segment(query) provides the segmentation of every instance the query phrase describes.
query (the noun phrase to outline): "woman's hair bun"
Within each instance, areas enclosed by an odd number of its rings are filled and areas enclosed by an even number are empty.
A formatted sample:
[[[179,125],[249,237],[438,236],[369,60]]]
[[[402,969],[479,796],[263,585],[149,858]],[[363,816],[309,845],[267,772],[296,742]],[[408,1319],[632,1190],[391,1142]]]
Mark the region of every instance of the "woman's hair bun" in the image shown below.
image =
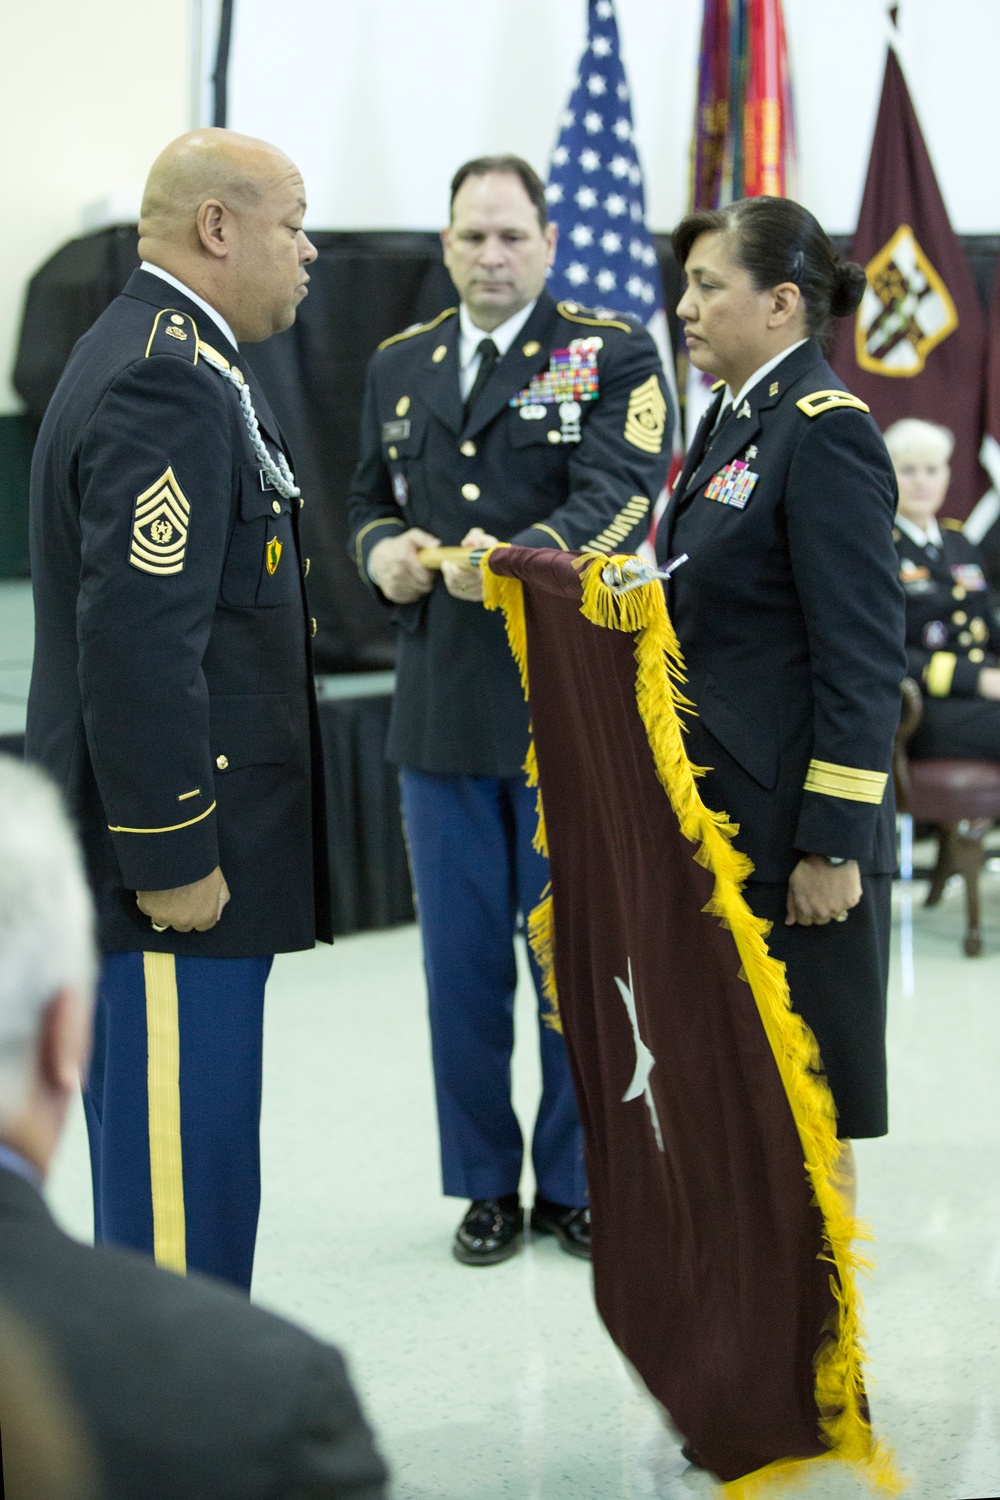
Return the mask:
[[[867,281],[865,272],[859,264],[849,261],[838,263],[835,281],[830,301],[830,311],[833,317],[840,318],[854,313],[859,305],[865,292]]]

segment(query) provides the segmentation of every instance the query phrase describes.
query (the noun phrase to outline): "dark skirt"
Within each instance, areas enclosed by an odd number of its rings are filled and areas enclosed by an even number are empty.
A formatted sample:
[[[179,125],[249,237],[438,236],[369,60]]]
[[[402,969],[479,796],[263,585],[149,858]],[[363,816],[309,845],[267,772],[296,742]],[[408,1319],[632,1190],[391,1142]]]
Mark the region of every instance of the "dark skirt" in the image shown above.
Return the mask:
[[[810,927],[785,925],[787,885],[750,882],[744,892],[752,911],[773,923],[767,944],[772,955],[785,964],[792,1005],[815,1034],[838,1116],[838,1135],[841,1139],[879,1137],[888,1130],[885,1034],[891,923],[891,876],[862,875],[863,897],[844,922]]]
[[[908,753],[915,759],[955,758],[1000,761],[1000,702],[977,697],[937,699],[925,697],[923,718],[908,746]]]

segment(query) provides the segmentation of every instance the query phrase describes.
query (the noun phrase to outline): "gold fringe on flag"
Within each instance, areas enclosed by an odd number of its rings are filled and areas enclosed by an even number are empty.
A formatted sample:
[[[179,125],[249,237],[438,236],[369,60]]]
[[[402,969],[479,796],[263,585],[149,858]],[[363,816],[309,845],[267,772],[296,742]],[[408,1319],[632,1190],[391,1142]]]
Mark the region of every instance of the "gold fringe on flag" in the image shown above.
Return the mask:
[[[778,1461],[721,1487],[725,1500],[759,1500],[816,1473],[816,1465],[837,1461],[859,1465],[872,1488],[895,1497],[905,1488],[887,1446],[874,1439],[864,1402],[861,1302],[855,1274],[871,1267],[853,1248],[855,1241],[872,1239],[871,1231],[848,1213],[837,1185],[841,1145],[837,1137],[832,1095],[819,1069],[819,1050],[812,1032],[791,1006],[784,965],[770,956],[765,940],[771,925],[751,912],[741,890],[752,869],[751,861],[731,844],[737,830],[726,814],[705,808],[695,780],[704,771],[691,765],[684,746],[679,712],[694,708],[678,687],[686,680],[681,652],[658,580],[618,595],[602,581],[603,568],[623,557],[599,557],[586,568],[581,613],[596,626],[635,634],[636,699],[656,768],[684,836],[697,846],[694,858],[715,876],[714,895],[706,908],[730,929],[780,1075],[799,1136],[809,1177],[823,1220],[827,1256],[834,1270],[829,1282],[838,1308],[815,1359],[815,1391],[819,1425],[831,1452],[815,1459]],[[488,555],[483,562],[485,606],[503,611],[509,641],[528,698],[527,640],[523,588],[520,580],[491,573]],[[553,902],[550,890],[528,918],[529,937],[559,1029],[555,975]],[[537,760],[533,741],[525,764],[532,785],[538,782]],[[540,832],[545,843],[539,791]]]

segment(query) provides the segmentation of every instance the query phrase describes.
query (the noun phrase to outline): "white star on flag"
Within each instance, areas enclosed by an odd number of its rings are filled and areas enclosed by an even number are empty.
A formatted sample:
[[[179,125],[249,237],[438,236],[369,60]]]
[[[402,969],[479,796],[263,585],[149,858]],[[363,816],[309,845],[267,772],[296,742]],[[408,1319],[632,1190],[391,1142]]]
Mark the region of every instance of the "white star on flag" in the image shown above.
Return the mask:
[[[606,80],[602,74],[591,74],[587,81],[587,88],[592,97],[598,97],[605,94],[607,90],[607,85]]]
[[[632,1028],[636,1055],[636,1064],[632,1080],[623,1097],[623,1104],[644,1096],[650,1115],[658,1148],[662,1153],[664,1149],[662,1134],[655,1103],[649,1083],[649,1078],[655,1063],[655,1057],[643,1041],[639,1031],[630,957],[628,963],[628,986],[616,975],[615,982],[626,1008]]]
[[[584,118],[584,125],[589,134],[599,134],[603,129],[603,116],[595,110],[587,111],[587,113]],[[553,153],[553,162],[555,158],[555,153]]]
[[[600,35],[595,36],[591,45],[591,50],[594,56],[598,58],[605,58],[611,55],[612,49],[610,40],[606,36]]]
[[[577,248],[581,248],[589,246],[593,243],[593,230],[590,226],[582,224],[576,224],[571,232],[570,237]]]
[[[589,173],[597,170],[600,166],[600,155],[595,151],[591,149],[586,149],[580,153],[579,163],[583,170]]]

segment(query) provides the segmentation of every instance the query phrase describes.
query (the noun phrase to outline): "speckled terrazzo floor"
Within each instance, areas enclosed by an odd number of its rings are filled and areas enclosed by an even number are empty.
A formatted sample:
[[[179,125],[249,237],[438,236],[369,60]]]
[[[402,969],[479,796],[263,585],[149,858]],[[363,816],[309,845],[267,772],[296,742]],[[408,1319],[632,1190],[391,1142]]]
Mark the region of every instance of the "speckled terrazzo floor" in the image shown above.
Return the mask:
[[[509,1264],[479,1272],[456,1265],[447,1250],[460,1205],[438,1195],[435,1130],[417,934],[408,928],[341,941],[333,948],[278,959],[269,991],[263,1131],[264,1193],[254,1292],[256,1298],[343,1346],[395,1474],[394,1500],[698,1500],[715,1492],[707,1477],[687,1468],[648,1401],[628,1376],[593,1312],[588,1268],[542,1240]],[[866,1292],[874,1417],[895,1447],[914,1500],[980,1500],[1000,1496],[1000,872],[985,880],[985,955],[976,961],[960,956],[961,894],[950,888],[938,911],[906,910],[907,888],[897,889],[890,1029],[892,1132],[885,1141],[860,1143],[861,1209],[877,1230],[878,1272]],[[21,728],[30,638],[28,585],[0,583],[0,733]],[[90,1235],[89,1183],[82,1110],[74,1111],[49,1187],[53,1208],[70,1232]],[[516,1088],[522,1119],[529,1122],[536,1088],[531,1007],[521,993]],[[808,1488],[813,1500],[839,1500],[865,1492],[849,1474],[828,1470]]]

